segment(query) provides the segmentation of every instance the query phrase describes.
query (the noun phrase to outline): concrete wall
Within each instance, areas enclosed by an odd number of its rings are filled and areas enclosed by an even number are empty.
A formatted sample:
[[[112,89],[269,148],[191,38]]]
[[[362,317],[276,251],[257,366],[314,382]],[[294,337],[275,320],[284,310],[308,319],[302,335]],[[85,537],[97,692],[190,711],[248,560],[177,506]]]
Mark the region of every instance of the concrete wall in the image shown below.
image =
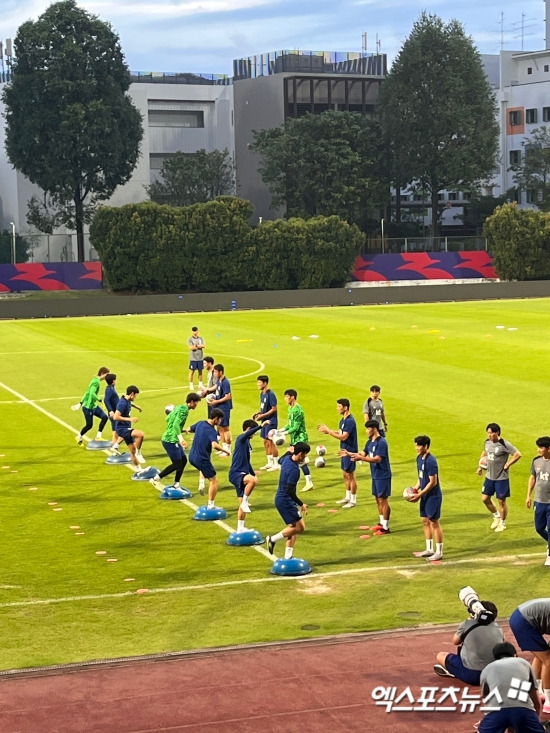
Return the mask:
[[[414,303],[522,298],[550,297],[550,281],[532,282],[508,282],[420,286],[422,287],[388,285],[379,287],[259,292],[243,292],[179,295],[81,297],[77,299],[57,299],[31,300],[15,297],[0,298],[0,319],[57,317],[99,315],[117,315],[162,312],[208,312],[238,310],[305,307],[344,306],[394,303]]]

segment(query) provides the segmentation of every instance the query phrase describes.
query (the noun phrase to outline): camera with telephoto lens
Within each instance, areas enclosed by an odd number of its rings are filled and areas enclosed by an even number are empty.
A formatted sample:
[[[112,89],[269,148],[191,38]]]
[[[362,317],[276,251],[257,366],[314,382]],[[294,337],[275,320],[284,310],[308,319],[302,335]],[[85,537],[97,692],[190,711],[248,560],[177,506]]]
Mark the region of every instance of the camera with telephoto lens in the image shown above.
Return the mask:
[[[493,611],[489,610],[480,602],[479,597],[475,590],[471,586],[466,586],[459,590],[458,596],[461,602],[465,605],[472,617],[476,619],[479,624],[483,625],[487,625],[491,623],[495,620],[495,615]]]

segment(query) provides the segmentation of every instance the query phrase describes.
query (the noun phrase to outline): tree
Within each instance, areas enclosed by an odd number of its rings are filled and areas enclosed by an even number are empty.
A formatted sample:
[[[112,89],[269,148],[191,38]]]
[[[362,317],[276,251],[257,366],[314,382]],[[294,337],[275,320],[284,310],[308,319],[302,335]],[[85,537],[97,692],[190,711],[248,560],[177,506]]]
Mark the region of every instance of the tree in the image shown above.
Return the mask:
[[[47,204],[59,214],[61,222],[77,231],[78,259],[84,260],[84,225],[99,201],[108,199],[118,186],[129,179],[137,161],[143,133],[140,114],[126,94],[130,84],[130,76],[117,36],[107,23],[77,7],[75,0],[63,0],[50,6],[35,22],[28,21],[21,25],[16,37],[12,80],[2,93],[6,108],[6,150],[12,165],[47,194]]]
[[[327,216],[336,215],[350,223],[354,223],[364,230],[370,213],[380,207],[388,197],[389,185],[384,179],[384,158],[378,125],[375,121],[353,112],[327,111],[317,115],[309,114],[297,119],[289,119],[280,127],[254,132],[254,141],[251,147],[262,157],[259,170],[272,195],[272,208],[286,206],[286,216],[308,218],[320,215]]]
[[[518,189],[532,192],[533,200],[541,210],[550,211],[550,129],[546,125],[532,130],[529,137],[524,138],[522,142],[524,153],[520,162],[509,167],[513,174],[514,182]]]
[[[160,179],[145,187],[148,194],[153,202],[173,206],[186,206],[212,200],[221,195],[230,195],[235,193],[235,168],[233,160],[228,150],[215,150],[209,153],[202,149],[194,153],[189,154],[179,151],[164,160],[160,173]]]
[[[497,163],[499,129],[496,119],[497,110],[494,95],[484,72],[479,53],[459,22],[453,19],[447,25],[437,16],[423,12],[403,46],[380,90],[378,105],[384,138],[392,151],[392,179],[397,189],[409,185],[413,190],[426,193],[432,210],[433,234],[438,235],[438,193],[443,190],[474,190],[490,176]]]

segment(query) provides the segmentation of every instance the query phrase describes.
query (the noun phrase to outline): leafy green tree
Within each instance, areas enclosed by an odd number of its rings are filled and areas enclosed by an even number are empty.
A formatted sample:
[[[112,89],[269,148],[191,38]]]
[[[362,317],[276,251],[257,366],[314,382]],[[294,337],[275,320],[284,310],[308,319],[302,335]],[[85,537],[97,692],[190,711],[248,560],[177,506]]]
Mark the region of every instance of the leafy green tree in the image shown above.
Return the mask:
[[[6,108],[6,149],[12,165],[47,194],[46,208],[60,214],[60,221],[77,232],[78,260],[84,260],[84,226],[98,202],[108,199],[119,185],[127,181],[135,167],[143,134],[141,116],[128,95],[130,76],[117,36],[108,24],[78,7],[74,0],[63,0],[52,5],[35,21],[28,21],[21,25],[16,37],[12,80],[2,93]]]
[[[146,187],[147,192],[153,202],[173,206],[186,206],[212,200],[221,195],[230,195],[235,193],[235,168],[233,160],[228,150],[208,152],[202,149],[194,153],[184,153],[180,151],[165,159],[160,172],[160,179]]]
[[[438,235],[438,193],[443,190],[474,190],[490,176],[497,163],[499,129],[496,119],[496,102],[482,65],[479,53],[459,22],[453,19],[447,25],[437,16],[423,12],[403,46],[380,90],[378,105],[384,138],[392,152],[392,179],[397,188],[410,185],[413,190],[427,194],[428,204],[432,211],[433,234]]]
[[[28,262],[34,247],[33,240],[16,234],[15,245],[16,264]],[[13,243],[12,234],[8,229],[0,230],[0,264],[8,264],[12,263],[13,255]]]
[[[272,195],[272,209],[285,205],[287,217],[337,216],[364,229],[371,213],[389,198],[389,184],[384,178],[384,154],[377,122],[354,112],[326,111],[319,115],[309,114],[297,119],[289,119],[280,127],[254,132],[254,141],[251,147],[261,158],[259,170]]]
[[[533,192],[534,198],[539,209],[546,211],[550,211],[550,127],[542,126],[532,130],[529,136],[521,142],[525,152],[520,162],[510,166],[516,187],[521,190],[529,190]]]

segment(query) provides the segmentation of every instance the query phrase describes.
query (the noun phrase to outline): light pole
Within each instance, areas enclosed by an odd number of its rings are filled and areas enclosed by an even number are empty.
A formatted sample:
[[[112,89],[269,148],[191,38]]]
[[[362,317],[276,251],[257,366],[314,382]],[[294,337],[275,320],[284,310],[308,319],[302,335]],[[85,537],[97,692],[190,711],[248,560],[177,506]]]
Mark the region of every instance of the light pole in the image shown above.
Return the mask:
[[[16,262],[16,229],[15,224],[14,222],[10,222],[10,223],[12,230],[11,238],[12,252],[12,261],[15,266]]]

